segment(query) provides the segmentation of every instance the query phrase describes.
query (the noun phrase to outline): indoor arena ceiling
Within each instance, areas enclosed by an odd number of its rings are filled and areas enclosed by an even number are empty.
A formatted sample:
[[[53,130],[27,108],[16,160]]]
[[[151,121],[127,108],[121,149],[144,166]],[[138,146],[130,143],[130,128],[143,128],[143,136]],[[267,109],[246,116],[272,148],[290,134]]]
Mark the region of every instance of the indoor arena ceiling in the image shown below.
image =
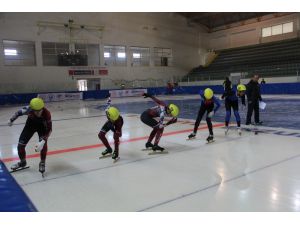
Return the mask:
[[[211,30],[221,26],[228,25],[233,23],[240,22],[246,20],[255,18],[259,19],[259,18],[268,14],[274,14],[271,12],[179,12],[179,14],[187,18],[189,24],[190,23],[194,23],[205,26],[207,28]]]

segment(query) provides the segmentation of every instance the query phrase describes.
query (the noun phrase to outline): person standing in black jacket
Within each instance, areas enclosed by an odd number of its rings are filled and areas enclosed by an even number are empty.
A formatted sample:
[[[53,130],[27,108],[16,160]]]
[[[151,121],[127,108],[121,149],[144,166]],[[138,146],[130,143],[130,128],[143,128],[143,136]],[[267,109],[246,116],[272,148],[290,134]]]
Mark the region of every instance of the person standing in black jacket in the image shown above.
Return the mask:
[[[259,119],[259,101],[263,101],[262,100],[260,92],[260,86],[258,82],[259,80],[259,75],[254,75],[250,81],[247,85],[247,90],[246,95],[247,93],[248,106],[247,117],[246,121],[246,125],[252,124],[251,123],[251,119],[253,111],[254,111],[254,115],[255,123],[258,124],[262,124],[262,123]]]
[[[229,81],[229,77],[226,77],[225,81],[223,83],[224,93],[230,92],[232,88],[232,84],[230,80]]]

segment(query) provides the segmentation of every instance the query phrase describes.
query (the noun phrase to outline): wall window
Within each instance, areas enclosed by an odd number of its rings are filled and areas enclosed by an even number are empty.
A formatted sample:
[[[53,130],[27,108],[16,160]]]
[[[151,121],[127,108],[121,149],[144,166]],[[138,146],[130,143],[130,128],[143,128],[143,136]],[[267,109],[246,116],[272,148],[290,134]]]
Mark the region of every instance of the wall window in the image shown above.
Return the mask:
[[[164,48],[156,47],[154,49],[154,65],[157,66],[172,66],[173,57],[172,56],[172,49],[168,48]]]
[[[104,57],[105,65],[110,66],[127,66],[127,60],[126,47],[124,46],[119,46],[108,45],[104,46]]]
[[[283,34],[293,32],[293,22],[288,22],[290,23],[279,24],[281,25],[275,25],[270,27],[262,28],[262,37],[268,37],[270,36]]]
[[[29,41],[19,41],[7,40],[3,40],[4,54],[4,64],[8,66],[35,66],[36,64],[35,46],[35,42]]]
[[[262,31],[262,37],[267,37],[272,35],[272,31],[271,27],[266,27],[268,28],[263,28]]]
[[[75,54],[86,55],[87,55],[88,63],[89,66],[95,65],[99,65],[100,64],[100,60],[99,45],[95,44],[75,44]]]
[[[282,25],[275,25],[277,26],[272,26],[272,35],[277,35],[282,34]]]
[[[283,33],[288,33],[293,32],[293,22],[289,22],[291,23],[287,23],[283,24]]]
[[[62,43],[46,42],[42,42],[42,51],[43,65],[46,66],[58,66],[58,55],[61,55],[69,53],[69,44],[67,43]]]
[[[150,48],[142,47],[130,47],[131,62],[131,66],[149,66],[150,62]]]

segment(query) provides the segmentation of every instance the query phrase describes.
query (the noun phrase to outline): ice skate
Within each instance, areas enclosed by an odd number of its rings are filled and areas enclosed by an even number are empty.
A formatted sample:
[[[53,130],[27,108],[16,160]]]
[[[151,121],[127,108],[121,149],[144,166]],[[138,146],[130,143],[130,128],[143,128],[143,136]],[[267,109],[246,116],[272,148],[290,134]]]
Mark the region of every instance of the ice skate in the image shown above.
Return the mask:
[[[154,145],[150,142],[147,142],[145,145],[145,149],[142,149],[142,151],[152,150],[150,149],[152,149]]]
[[[167,154],[168,152],[163,150],[166,150],[164,148],[159,146],[160,145],[154,145],[152,148],[153,151],[149,153],[149,155],[160,154]]]
[[[107,148],[106,150],[101,153],[103,155],[99,157],[99,159],[106,158],[106,157],[110,157],[112,154],[112,149],[111,148]]]
[[[43,174],[42,175],[44,178],[45,166],[45,162],[43,161],[42,160],[39,164],[39,172]]]
[[[22,160],[24,161],[21,161],[15,164],[11,167],[11,173],[14,172],[22,170],[27,169],[30,167],[25,165],[27,165],[27,164],[26,160]]]
[[[192,132],[194,133],[192,133],[189,135],[187,140],[190,140],[195,139],[196,135],[196,133]]]
[[[112,159],[114,160],[114,163],[118,161],[119,159],[119,155],[118,151],[115,150],[112,155]]]
[[[214,140],[213,135],[209,135],[207,139],[206,139],[208,144],[214,142]]]
[[[225,129],[225,135],[228,135],[229,130],[229,126],[226,126]]]
[[[239,128],[238,126],[237,131],[240,136],[242,135],[242,131],[240,127]]]

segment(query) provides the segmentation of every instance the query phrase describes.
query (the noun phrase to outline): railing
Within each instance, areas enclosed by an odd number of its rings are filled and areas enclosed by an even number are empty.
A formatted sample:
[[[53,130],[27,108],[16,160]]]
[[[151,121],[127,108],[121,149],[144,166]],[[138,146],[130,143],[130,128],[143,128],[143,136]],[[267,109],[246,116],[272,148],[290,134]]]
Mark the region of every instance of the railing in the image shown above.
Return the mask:
[[[165,87],[170,80],[160,79],[154,79],[134,80],[119,80],[105,79],[101,79],[101,89],[105,90],[112,89],[126,89],[139,88],[158,87]]]

